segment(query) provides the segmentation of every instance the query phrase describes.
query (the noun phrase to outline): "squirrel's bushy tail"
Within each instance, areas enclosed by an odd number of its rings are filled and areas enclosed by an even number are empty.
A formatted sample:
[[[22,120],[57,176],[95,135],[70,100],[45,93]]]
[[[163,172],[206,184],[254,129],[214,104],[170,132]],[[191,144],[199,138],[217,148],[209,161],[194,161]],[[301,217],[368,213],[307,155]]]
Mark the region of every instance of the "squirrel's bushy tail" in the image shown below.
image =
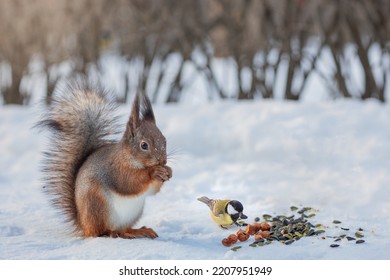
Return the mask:
[[[69,85],[54,98],[49,108],[37,125],[38,127],[47,128],[52,132],[50,139],[49,148],[44,152],[45,160],[43,167],[45,185],[44,188],[52,197],[52,201],[54,205],[64,212],[68,221],[73,222],[77,229],[77,213],[75,201],[75,183],[77,174],[81,166],[90,154],[106,144],[112,143],[114,136],[118,133],[116,122],[118,118],[112,115],[116,106],[114,102],[109,100],[105,92],[97,87],[86,84],[77,83],[77,85]]]

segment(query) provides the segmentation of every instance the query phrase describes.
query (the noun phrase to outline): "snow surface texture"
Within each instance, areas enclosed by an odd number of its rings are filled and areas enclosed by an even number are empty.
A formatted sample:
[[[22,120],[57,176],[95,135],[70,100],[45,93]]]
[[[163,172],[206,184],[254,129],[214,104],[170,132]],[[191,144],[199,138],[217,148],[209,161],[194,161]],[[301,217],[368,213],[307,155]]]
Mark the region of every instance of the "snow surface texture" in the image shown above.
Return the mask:
[[[39,167],[42,152],[47,144],[47,137],[30,128],[40,115],[36,108],[0,107],[0,259],[390,259],[390,106],[371,102],[338,101],[330,103],[298,103],[263,101],[259,102],[222,103],[174,106],[155,106],[155,112],[158,125],[167,137],[168,149],[177,151],[169,163],[174,171],[173,177],[156,196],[148,197],[144,213],[137,225],[152,227],[160,236],[154,240],[144,239],[130,240],[103,238],[82,239],[72,234],[60,215],[53,210],[41,188]],[[242,248],[235,252],[221,245],[222,239],[237,231],[237,226],[224,231],[212,222],[207,207],[195,199],[203,195],[215,198],[237,199],[242,202],[249,222],[265,214],[291,214],[290,206],[310,206],[319,210],[311,222],[329,226],[325,235],[346,233],[331,222],[336,219],[343,222],[339,226],[350,228],[351,237],[360,226],[363,230],[365,243],[359,244],[342,240],[339,248],[330,248],[334,238],[306,237],[288,246],[276,242],[268,246],[252,248],[249,241],[241,244]],[[124,123],[129,114],[130,105],[120,108]]]

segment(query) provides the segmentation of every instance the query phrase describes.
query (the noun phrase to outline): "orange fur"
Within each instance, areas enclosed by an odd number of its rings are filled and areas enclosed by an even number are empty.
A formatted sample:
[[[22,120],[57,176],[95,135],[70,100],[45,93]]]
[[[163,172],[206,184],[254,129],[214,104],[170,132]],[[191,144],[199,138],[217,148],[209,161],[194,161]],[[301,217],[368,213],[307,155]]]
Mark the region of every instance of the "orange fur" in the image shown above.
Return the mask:
[[[82,233],[84,237],[95,237],[99,236],[106,231],[107,225],[106,223],[107,219],[107,207],[105,199],[100,186],[96,184],[91,186],[83,199],[83,203],[78,204],[80,205],[78,210],[79,216],[79,223]]]

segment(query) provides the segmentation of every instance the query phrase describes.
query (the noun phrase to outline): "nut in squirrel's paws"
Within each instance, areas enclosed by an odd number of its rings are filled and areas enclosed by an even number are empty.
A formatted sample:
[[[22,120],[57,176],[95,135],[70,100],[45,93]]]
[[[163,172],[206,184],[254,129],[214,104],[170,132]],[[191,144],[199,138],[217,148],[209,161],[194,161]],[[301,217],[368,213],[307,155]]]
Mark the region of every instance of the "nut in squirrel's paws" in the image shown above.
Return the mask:
[[[164,166],[165,170],[166,169],[168,173],[168,178],[169,180],[172,176],[172,168],[168,166]]]
[[[154,179],[164,182],[168,180],[172,177],[172,170],[170,167],[166,166],[161,166],[160,165],[152,167],[151,176]]]

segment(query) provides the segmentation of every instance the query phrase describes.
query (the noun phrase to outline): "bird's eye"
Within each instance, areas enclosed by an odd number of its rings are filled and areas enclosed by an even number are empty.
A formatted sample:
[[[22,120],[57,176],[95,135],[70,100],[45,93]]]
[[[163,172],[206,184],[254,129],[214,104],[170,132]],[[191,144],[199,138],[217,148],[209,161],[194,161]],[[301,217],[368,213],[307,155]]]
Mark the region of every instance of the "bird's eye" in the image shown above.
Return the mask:
[[[143,141],[140,143],[140,145],[141,149],[145,151],[147,151],[149,147],[148,143],[147,143]]]

